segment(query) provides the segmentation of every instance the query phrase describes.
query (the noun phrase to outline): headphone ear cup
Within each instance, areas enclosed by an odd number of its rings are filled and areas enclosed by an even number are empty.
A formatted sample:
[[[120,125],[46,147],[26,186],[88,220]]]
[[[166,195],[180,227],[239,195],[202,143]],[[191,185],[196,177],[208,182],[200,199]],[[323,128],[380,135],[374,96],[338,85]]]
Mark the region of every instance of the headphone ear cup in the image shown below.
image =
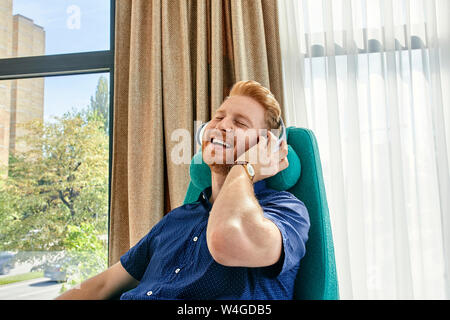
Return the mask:
[[[204,123],[198,127],[198,129],[196,133],[196,139],[197,143],[201,146],[202,145],[203,137],[207,124],[208,126],[209,121],[205,123]]]
[[[281,144],[281,141],[285,140],[287,143],[287,137],[286,128],[284,123],[281,117],[280,118],[281,130],[281,134],[279,138]]]
[[[278,151],[281,144],[283,140],[287,142],[286,128],[282,119],[281,117],[280,120],[280,126],[281,132],[277,139],[277,141],[276,145],[273,146],[272,151],[272,152],[276,152]]]

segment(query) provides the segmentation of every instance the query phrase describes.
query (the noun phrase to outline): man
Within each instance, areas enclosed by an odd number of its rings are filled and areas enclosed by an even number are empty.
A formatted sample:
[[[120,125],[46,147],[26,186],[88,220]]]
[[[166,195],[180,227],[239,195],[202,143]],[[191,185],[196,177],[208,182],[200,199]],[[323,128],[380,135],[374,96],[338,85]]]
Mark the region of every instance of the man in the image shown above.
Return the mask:
[[[204,190],[197,201],[174,209],[153,227],[151,231],[123,256],[120,261],[102,273],[84,282],[77,288],[69,290],[58,298],[63,299],[107,299],[120,295],[122,299],[293,299],[294,282],[301,259],[304,255],[309,228],[309,216],[303,203],[287,191],[277,191],[267,188],[264,180],[287,168],[287,146],[284,140],[276,151],[277,138],[269,130],[279,128],[281,111],[278,103],[270,91],[255,81],[242,81],[234,85],[230,93],[206,127],[202,143],[202,157],[211,169],[212,186]]]

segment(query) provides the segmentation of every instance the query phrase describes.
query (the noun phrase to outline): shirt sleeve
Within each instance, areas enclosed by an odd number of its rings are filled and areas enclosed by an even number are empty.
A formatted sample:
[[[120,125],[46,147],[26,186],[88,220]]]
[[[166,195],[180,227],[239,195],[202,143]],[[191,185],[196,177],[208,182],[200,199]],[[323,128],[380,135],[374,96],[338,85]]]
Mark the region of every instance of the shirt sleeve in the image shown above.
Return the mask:
[[[267,268],[268,275],[275,277],[287,271],[299,267],[300,261],[306,253],[305,245],[308,239],[308,235],[310,224],[308,212],[304,204],[294,196],[288,192],[283,191],[279,193],[262,206],[265,218],[271,220],[278,228],[282,237],[282,253],[279,261],[275,264]]]
[[[153,238],[159,233],[161,229],[165,219],[162,219],[151,229],[149,233],[142,238],[138,243],[128,250],[125,254],[121,256],[120,261],[125,270],[134,278],[140,282],[146,270],[154,251],[152,243]]]

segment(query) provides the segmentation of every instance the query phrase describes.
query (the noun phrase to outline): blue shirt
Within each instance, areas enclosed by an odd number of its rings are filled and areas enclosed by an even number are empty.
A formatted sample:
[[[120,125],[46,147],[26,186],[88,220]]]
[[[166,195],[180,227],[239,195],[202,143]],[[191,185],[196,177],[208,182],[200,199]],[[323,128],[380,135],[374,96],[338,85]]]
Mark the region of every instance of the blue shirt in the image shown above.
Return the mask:
[[[268,299],[292,299],[295,280],[300,261],[304,254],[310,224],[307,210],[303,203],[287,191],[277,191],[267,188],[264,179],[254,184],[255,194],[266,218],[271,220],[280,230],[283,241],[283,251],[278,262],[272,266],[252,268],[248,267],[230,267],[219,264],[212,257],[207,247],[206,230],[209,214],[213,204],[209,202],[211,187],[204,190],[196,202],[180,206],[167,214],[140,241],[121,257],[121,264],[131,276],[140,282],[136,288],[122,294],[121,299],[182,299],[186,300],[217,299],[243,299],[247,300]]]

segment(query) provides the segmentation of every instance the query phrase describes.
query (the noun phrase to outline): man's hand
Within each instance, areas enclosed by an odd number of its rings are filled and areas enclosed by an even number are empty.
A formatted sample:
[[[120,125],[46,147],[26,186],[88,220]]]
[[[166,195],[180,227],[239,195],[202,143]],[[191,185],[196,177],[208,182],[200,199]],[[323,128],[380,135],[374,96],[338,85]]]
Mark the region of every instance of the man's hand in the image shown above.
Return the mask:
[[[287,168],[290,165],[287,158],[288,150],[287,142],[283,140],[277,152],[271,152],[278,142],[276,137],[272,132],[268,131],[268,137],[260,136],[259,142],[244,153],[236,160],[237,163],[246,162],[251,164],[255,170],[255,175],[253,182],[265,179],[275,175],[279,172]]]

